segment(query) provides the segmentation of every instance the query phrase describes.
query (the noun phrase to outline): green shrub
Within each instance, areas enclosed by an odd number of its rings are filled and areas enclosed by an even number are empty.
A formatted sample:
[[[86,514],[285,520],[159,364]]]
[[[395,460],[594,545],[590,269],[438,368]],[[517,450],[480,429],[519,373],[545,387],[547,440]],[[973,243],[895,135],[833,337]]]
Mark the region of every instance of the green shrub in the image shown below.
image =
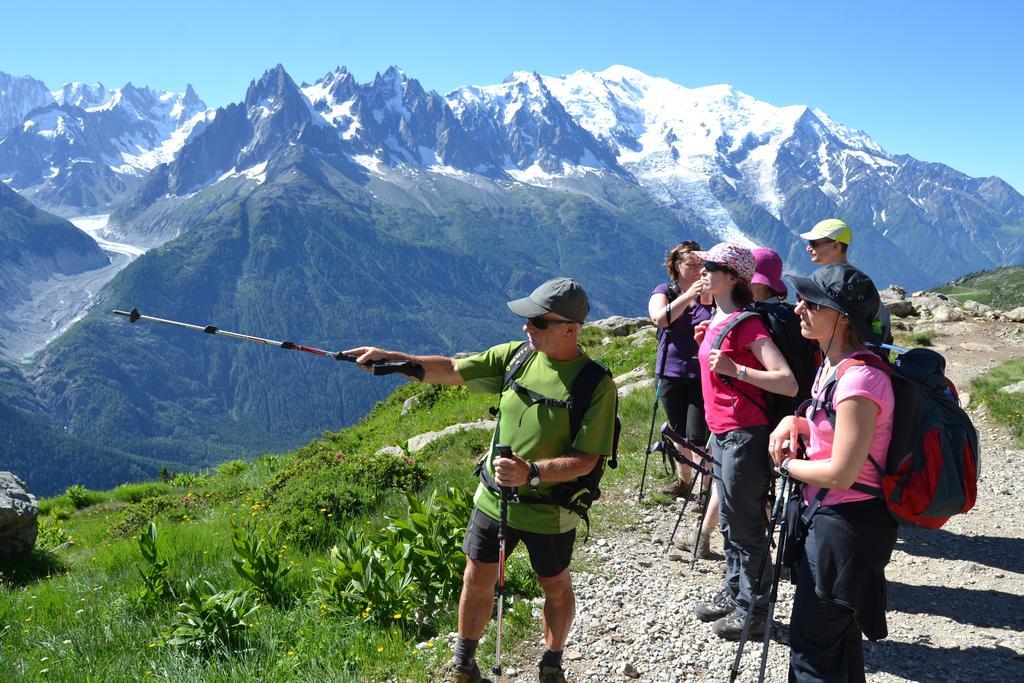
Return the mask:
[[[422,503],[408,495],[408,516],[394,521],[375,534],[349,527],[314,576],[316,588],[315,596],[323,613],[371,621],[381,626],[396,625],[407,631],[418,632],[435,628],[435,621],[459,595],[466,558],[460,551],[462,536],[472,508],[471,495],[451,489],[444,495],[432,493]]]
[[[52,552],[64,544],[71,541],[71,537],[69,531],[63,526],[59,524],[57,518],[51,516],[38,518],[38,531],[35,545],[36,549],[44,552]]]
[[[159,559],[157,544],[157,529],[155,524],[151,521],[139,537],[139,545],[142,556],[146,563],[146,567],[138,570],[143,582],[143,586],[136,595],[137,603],[145,609],[152,609],[173,596],[174,592],[166,575],[168,565],[167,561]]]
[[[115,488],[111,492],[112,499],[130,503],[136,503],[146,499],[168,494],[172,492],[174,487],[164,482],[142,482],[121,485]]]
[[[61,502],[61,503],[50,508],[49,512],[49,516],[56,520],[65,521],[71,518],[74,513],[74,509],[70,505],[65,502]]]
[[[247,470],[250,465],[245,461],[240,459],[236,459],[222,463],[216,467],[216,472],[219,477],[227,479],[236,477]]]
[[[188,579],[184,589],[184,600],[179,604],[174,618],[166,635],[168,645],[193,651],[205,656],[216,653],[227,654],[238,650],[245,643],[249,620],[259,607],[251,591],[234,589],[218,592],[210,582]]]
[[[102,495],[97,492],[91,491],[80,485],[72,485],[67,488],[64,495],[70,504],[76,509],[81,509],[97,503],[102,500]]]
[[[293,467],[280,475],[254,502],[259,505],[269,502],[272,523],[279,525],[283,533],[302,548],[324,548],[334,543],[340,527],[357,515],[377,505],[379,494],[390,490],[411,491],[421,489],[427,479],[428,472],[412,458],[381,455],[347,457],[322,450],[308,458],[297,460]]]
[[[255,590],[272,604],[279,606],[287,602],[287,592],[284,582],[291,568],[282,564],[281,558],[285,549],[278,542],[279,527],[275,526],[265,532],[256,519],[244,527],[232,525],[232,543],[238,558],[232,558],[232,563],[239,576],[252,585]]]
[[[207,479],[206,475],[192,472],[185,472],[175,474],[171,477],[169,482],[172,487],[189,488],[195,486],[199,486],[205,483]]]
[[[108,527],[109,533],[115,537],[127,538],[137,533],[149,522],[168,510],[173,509],[180,504],[181,497],[172,494],[151,498],[147,498],[136,503],[130,504],[121,510],[111,515]]]

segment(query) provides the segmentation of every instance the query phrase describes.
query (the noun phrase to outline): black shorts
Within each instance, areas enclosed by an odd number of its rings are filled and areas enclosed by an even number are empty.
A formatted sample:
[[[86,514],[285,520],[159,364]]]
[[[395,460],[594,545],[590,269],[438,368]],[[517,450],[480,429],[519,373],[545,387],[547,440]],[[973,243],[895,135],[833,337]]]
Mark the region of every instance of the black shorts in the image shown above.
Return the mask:
[[[558,534],[538,534],[515,529],[509,527],[506,542],[506,558],[510,555],[521,539],[529,551],[531,565],[539,577],[555,577],[569,566],[573,550],[576,530]],[[474,561],[486,563],[495,563],[499,562],[498,522],[478,509],[474,508],[468,524],[462,548],[463,552]]]
[[[663,377],[660,398],[669,422],[673,429],[697,445],[703,446],[706,442],[708,435],[704,412],[704,405],[700,378],[687,378]]]

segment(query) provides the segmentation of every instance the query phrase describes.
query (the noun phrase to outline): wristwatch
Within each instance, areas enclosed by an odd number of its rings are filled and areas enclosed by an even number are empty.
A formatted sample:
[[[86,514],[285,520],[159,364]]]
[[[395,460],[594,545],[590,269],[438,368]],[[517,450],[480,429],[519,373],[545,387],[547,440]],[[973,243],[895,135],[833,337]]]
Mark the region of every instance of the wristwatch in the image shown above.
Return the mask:
[[[531,462],[530,466],[528,482],[529,486],[536,488],[540,486],[541,480],[538,468],[536,464]]]
[[[790,476],[789,468],[789,464],[792,458],[784,458],[779,467],[779,470],[782,475],[788,477]]]
[[[747,367],[740,365],[737,368],[736,377],[741,381],[745,381],[746,376],[747,372]]]

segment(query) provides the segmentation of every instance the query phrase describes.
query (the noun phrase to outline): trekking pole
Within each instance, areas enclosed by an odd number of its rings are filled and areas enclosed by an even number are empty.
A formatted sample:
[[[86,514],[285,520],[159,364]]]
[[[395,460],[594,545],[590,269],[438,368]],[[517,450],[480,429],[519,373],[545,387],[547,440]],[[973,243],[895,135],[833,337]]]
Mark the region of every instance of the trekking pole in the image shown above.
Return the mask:
[[[652,409],[652,413],[648,440],[645,453],[645,461],[639,491],[637,497],[638,501],[642,500],[649,460],[653,441],[654,427],[657,415],[659,400],[663,379],[663,375],[656,373],[655,394]],[[665,363],[667,358],[668,340],[664,340],[660,364],[663,373]],[[668,333],[666,327],[659,336],[659,342],[663,340],[664,335]]]
[[[675,536],[689,502],[694,486],[699,478],[708,476],[709,472],[706,467],[693,462],[679,453],[676,449],[674,443],[677,437],[689,447],[694,446],[691,442],[679,436],[671,428],[666,421],[661,428],[662,438],[655,448],[663,451],[663,456],[667,456],[675,461],[690,467],[696,471],[691,480],[684,495],[684,502],[681,508],[666,547],[667,553],[675,543]],[[700,456],[705,463],[709,458],[706,452],[696,447],[695,453]]]
[[[333,352],[297,344],[290,341],[278,341],[224,330],[212,325],[203,326],[149,316],[140,314],[134,307],[131,311],[113,310],[114,314],[127,317],[132,324],[139,320],[158,323],[205,333],[224,336],[239,340],[262,344],[288,350],[295,350],[333,358],[337,360],[355,363],[358,357],[337,352]],[[408,361],[377,360],[368,363],[374,375],[384,375],[398,373],[421,380],[424,376],[424,368],[418,364]]]
[[[771,548],[771,543],[776,526],[785,512],[782,504],[784,496],[778,496],[774,506],[767,534],[765,546],[760,556],[758,568],[756,585],[751,587],[751,598],[744,619],[743,626],[736,654],[731,668],[729,681],[732,683],[736,680],[742,655],[746,642],[749,638],[749,633],[753,615],[758,601],[761,596],[756,594],[756,590],[761,584],[763,580],[768,558]],[[783,486],[788,486],[789,476],[784,476]]]
[[[505,593],[505,570],[508,502],[513,490],[508,487],[501,487],[499,514],[498,540],[499,544],[499,573],[496,591],[497,601],[496,650],[495,661],[492,667],[492,672],[497,678],[499,682],[502,675],[501,654],[503,623],[503,605]],[[511,446],[505,444],[498,444],[495,449],[497,458],[512,458]]]
[[[788,535],[788,521],[786,512],[795,485],[791,478],[787,476],[782,479],[782,515],[779,524],[779,539],[777,543],[775,565],[774,563],[769,599],[764,638],[760,662],[758,681],[760,683],[764,682],[775,604],[776,604],[781,573],[781,567]]]

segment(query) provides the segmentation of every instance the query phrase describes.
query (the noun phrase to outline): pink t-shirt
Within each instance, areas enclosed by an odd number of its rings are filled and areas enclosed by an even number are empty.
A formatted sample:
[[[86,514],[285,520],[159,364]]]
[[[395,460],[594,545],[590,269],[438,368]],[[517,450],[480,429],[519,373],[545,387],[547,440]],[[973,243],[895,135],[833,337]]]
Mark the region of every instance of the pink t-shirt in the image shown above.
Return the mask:
[[[841,401],[854,397],[866,397],[877,405],[876,427],[869,451],[872,458],[884,469],[893,427],[894,396],[891,381],[884,371],[865,365],[855,365],[845,370],[835,389],[833,404],[837,410]],[[835,433],[824,410],[818,410],[809,424],[810,428],[810,445],[807,459],[814,460],[824,460],[830,458]],[[872,495],[851,489],[831,489],[822,502],[823,506],[871,499]],[[881,488],[881,473],[867,458],[856,480],[864,485]],[[822,394],[827,380],[833,374],[827,360],[812,389],[812,394],[816,399]],[[810,503],[816,496],[821,487],[805,485],[803,491],[805,502]]]
[[[721,434],[734,429],[768,425],[768,419],[764,412],[754,401],[766,407],[765,391],[751,384],[729,377],[730,385],[725,384],[719,375],[710,371],[708,361],[714,339],[724,326],[741,312],[736,310],[716,326],[708,328],[698,351],[706,422],[711,432]],[[721,345],[721,350],[738,365],[760,370],[764,368],[748,347],[756,341],[771,338],[767,328],[759,317],[747,318],[730,332]]]

